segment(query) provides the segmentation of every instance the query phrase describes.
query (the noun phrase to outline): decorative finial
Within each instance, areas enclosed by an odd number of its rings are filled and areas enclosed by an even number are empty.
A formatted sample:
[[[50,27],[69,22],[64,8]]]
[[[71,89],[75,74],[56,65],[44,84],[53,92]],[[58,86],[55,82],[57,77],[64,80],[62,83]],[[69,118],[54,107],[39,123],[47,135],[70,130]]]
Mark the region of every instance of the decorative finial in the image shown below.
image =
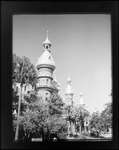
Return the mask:
[[[94,108],[94,112],[97,112],[98,110],[96,105]]]
[[[68,77],[67,82],[70,83],[71,83],[71,80],[69,76]]]
[[[82,91],[80,94],[81,98],[83,95]]]
[[[43,45],[46,51],[47,50],[50,48],[51,47],[51,43],[48,38],[48,35],[49,31],[47,31],[47,35],[46,39],[43,43]],[[50,47],[47,47],[48,46]],[[48,48],[48,49],[47,49],[47,48]]]
[[[48,32],[47,30],[47,38],[48,36],[49,30]]]

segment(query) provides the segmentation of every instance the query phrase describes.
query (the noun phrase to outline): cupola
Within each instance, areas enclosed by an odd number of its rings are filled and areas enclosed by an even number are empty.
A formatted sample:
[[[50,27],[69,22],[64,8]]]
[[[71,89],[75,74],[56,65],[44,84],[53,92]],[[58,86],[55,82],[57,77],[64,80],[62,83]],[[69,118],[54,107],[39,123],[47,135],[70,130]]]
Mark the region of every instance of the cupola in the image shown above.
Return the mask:
[[[55,64],[55,63],[51,55],[50,49],[51,45],[51,43],[48,38],[48,30],[47,32],[47,37],[45,41],[43,43],[43,52],[40,58],[37,58],[36,68],[38,69],[42,67],[47,67],[52,68],[53,71],[56,67]]]

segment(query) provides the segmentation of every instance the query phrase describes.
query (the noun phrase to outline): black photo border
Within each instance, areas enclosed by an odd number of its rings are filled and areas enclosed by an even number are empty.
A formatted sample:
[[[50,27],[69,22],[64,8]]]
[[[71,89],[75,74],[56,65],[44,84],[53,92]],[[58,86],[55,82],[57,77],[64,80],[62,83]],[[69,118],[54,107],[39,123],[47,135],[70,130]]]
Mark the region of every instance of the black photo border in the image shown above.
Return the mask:
[[[118,64],[118,37],[117,32],[118,34],[118,1],[62,1],[1,1],[1,65],[1,93],[1,148],[4,149],[41,149],[84,149],[82,148],[91,149],[114,149],[118,147],[118,93]],[[90,141],[74,142],[52,143],[44,143],[36,142],[38,143],[33,142],[29,143],[15,143],[12,138],[12,82],[12,42],[13,44],[12,37],[12,32],[13,22],[12,18],[14,14],[111,14],[111,33],[112,39],[111,37],[112,53],[112,88],[113,110],[113,140],[109,141]]]

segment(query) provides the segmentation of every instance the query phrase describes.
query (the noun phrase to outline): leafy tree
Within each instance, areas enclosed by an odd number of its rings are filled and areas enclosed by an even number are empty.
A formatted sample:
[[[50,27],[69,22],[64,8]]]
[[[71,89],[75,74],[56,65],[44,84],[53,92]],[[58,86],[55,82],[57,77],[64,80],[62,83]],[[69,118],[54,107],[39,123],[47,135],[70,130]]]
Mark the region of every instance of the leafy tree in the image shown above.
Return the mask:
[[[102,131],[105,132],[110,126],[111,128],[111,119],[112,115],[111,117],[112,113],[111,115],[112,111],[111,104],[109,103],[105,105],[107,106],[106,107],[104,111],[103,110],[101,114],[97,113],[99,112],[94,112],[92,115],[89,126],[90,128],[91,133],[94,135],[98,135],[99,136]]]
[[[21,88],[20,92],[21,90],[22,92],[23,84],[28,84],[28,83],[32,85],[34,87],[36,86],[37,78],[37,74],[34,66],[27,57],[23,56],[22,58],[19,57],[15,54],[13,54],[13,71],[12,75],[13,81],[13,104],[14,108],[16,103],[16,111],[18,107],[18,93],[19,93],[18,89],[14,89],[16,88],[16,83],[20,83],[20,90]],[[23,108],[23,101],[21,105],[22,105],[20,108],[22,107]],[[22,99],[22,94],[21,97]]]
[[[84,123],[85,119],[89,117],[90,115],[90,114],[84,107],[80,106],[76,107],[77,106],[67,106],[66,109],[68,113],[67,119],[69,122],[71,126],[71,122],[73,122],[74,123],[76,128],[76,132],[80,131],[78,132],[80,132],[80,136],[82,136],[82,134],[81,134],[84,128]]]
[[[61,113],[63,108],[62,108],[64,103],[63,103],[61,98],[59,95],[53,94],[49,102],[47,103],[43,103],[41,99],[35,95],[31,95],[30,97],[26,95],[24,98],[27,104],[26,111],[23,112],[23,115],[22,115],[20,120],[19,121],[21,131],[23,129],[26,134],[27,132],[27,136],[31,134],[33,134],[37,137],[41,137],[43,128],[46,127],[48,128],[50,134],[54,134],[53,133],[57,134],[60,138],[64,138],[66,136],[66,132],[67,128],[66,122],[65,120],[61,118]]]
[[[15,54],[13,54],[13,61],[12,74],[13,83],[17,82],[16,77],[16,73],[17,75],[19,65],[17,65],[21,62],[21,58],[19,57]]]
[[[45,117],[45,112],[47,111],[45,111],[43,106],[44,106],[42,102],[42,100],[41,102],[39,97],[39,99],[34,95],[26,95],[24,98],[24,103],[26,103],[26,107],[19,119],[19,127],[20,125],[19,131],[21,132],[22,129],[26,135],[29,136],[31,134],[35,133],[39,133],[40,128],[43,122],[43,117]],[[16,125],[17,121],[16,123],[17,120],[15,120],[13,121],[14,129],[16,129]],[[43,111],[44,109],[44,114],[43,115]],[[41,122],[40,124],[38,123]]]
[[[34,66],[30,61],[30,59],[24,56],[21,58],[17,56],[15,55],[17,54],[13,54],[13,78],[15,82],[20,83],[21,83],[21,86],[23,86],[23,84],[29,83],[34,87],[35,87],[37,80],[37,74]]]
[[[61,115],[63,112],[64,107],[64,103],[60,95],[55,93],[54,92],[51,96],[50,100],[48,106],[49,104],[49,113],[52,115],[57,114],[61,116]]]
[[[105,122],[105,127],[108,132],[109,127],[110,128],[112,128],[112,103],[110,102],[105,104],[105,109],[102,111],[101,116],[104,120]]]
[[[20,87],[19,100],[19,104],[18,104],[18,100],[17,98],[16,106],[18,105],[19,109],[18,107],[18,116],[20,116],[20,112],[21,106],[24,110],[23,106],[24,107],[23,103],[22,94],[23,85],[29,83],[34,87],[35,87],[37,80],[37,74],[34,66],[27,57],[24,56],[21,58],[17,56],[15,55],[17,54],[13,54],[13,72],[12,76],[13,82],[13,88],[14,88],[16,83],[20,83]],[[16,100],[16,99],[13,98],[13,104],[15,107],[14,103],[15,104],[14,100]],[[17,123],[17,130],[16,130],[17,132],[15,133],[18,133],[18,127],[19,127]],[[22,105],[21,103],[22,101]],[[17,136],[16,137],[17,139]]]
[[[102,131],[104,131],[105,127],[105,122],[104,118],[99,115],[97,114],[99,113],[93,113],[92,117],[90,121],[89,127],[92,135],[93,132],[93,135],[99,136]]]
[[[80,128],[80,132],[81,134],[82,129],[83,131],[85,118],[90,116],[90,114],[85,108],[80,106],[81,107],[74,107],[71,111],[71,119],[72,117],[75,121],[79,122]]]
[[[16,90],[12,89],[13,97],[13,103],[12,112],[13,114],[16,109],[18,112],[18,101],[19,97],[18,94],[18,90],[14,91]]]

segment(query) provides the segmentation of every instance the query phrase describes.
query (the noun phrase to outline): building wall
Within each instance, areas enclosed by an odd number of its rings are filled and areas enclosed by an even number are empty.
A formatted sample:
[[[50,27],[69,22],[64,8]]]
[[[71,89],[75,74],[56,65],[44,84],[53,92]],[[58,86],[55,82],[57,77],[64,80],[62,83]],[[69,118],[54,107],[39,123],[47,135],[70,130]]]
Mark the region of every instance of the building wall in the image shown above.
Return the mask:
[[[37,92],[39,97],[42,97],[43,102],[44,101],[48,101],[51,95],[51,94],[52,93],[47,90],[39,89],[41,90],[37,90],[39,91]]]
[[[72,105],[73,95],[69,94],[65,94],[65,99],[66,105]]]

